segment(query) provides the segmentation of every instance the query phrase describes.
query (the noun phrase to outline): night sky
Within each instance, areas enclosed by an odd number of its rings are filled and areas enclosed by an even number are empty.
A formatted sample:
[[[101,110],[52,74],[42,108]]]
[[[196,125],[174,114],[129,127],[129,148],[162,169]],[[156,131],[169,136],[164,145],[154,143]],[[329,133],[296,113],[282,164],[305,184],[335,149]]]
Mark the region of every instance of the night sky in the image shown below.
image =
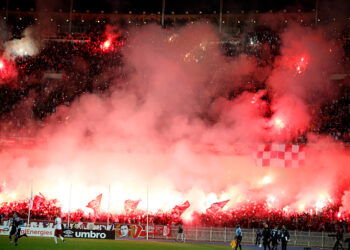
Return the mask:
[[[156,13],[161,10],[162,0],[99,0],[95,1],[83,0],[74,0],[74,8],[76,11],[83,12],[90,9],[90,12],[99,12],[103,9],[107,14],[117,10],[120,13],[128,13],[129,11],[133,11],[133,13],[141,13],[145,11],[148,13]],[[264,12],[269,10],[278,11],[286,8],[289,11],[295,11],[300,8],[304,11],[309,11],[315,8],[315,0],[224,0],[224,12],[228,11],[233,12],[239,12],[244,9],[246,12],[258,10]],[[219,0],[166,0],[166,12],[184,13],[185,11],[189,11],[189,13],[197,13],[201,11],[204,13],[213,13],[213,11],[219,11]],[[9,0],[9,10],[16,10],[17,7],[21,10],[40,9],[45,9],[56,10],[61,9],[64,11],[69,11],[69,4],[70,0],[63,0],[59,1],[53,0]],[[338,1],[326,0],[319,0],[321,6],[334,8],[335,5],[340,6],[339,9],[344,11],[344,5],[349,5],[349,0]],[[6,5],[6,0],[0,0],[1,6],[4,10]]]

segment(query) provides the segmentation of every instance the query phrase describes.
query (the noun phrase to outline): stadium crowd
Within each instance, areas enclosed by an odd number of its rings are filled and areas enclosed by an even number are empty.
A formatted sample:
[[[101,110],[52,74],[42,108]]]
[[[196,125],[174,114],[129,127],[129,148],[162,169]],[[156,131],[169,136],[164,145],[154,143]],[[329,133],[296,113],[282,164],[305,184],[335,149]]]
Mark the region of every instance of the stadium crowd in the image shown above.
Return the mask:
[[[118,66],[121,62],[121,56],[119,49],[122,41],[116,40],[110,43],[108,47],[104,48],[104,43],[107,38],[102,33],[88,38],[84,37],[75,37],[73,42],[71,36],[47,41],[37,56],[16,57],[16,63],[17,78],[11,79],[2,79],[3,83],[0,87],[0,104],[1,108],[0,112],[1,126],[0,135],[5,136],[29,137],[35,135],[31,125],[34,123],[44,125],[41,121],[48,115],[56,112],[56,108],[60,105],[64,105],[69,106],[72,101],[77,97],[85,93],[100,93],[107,89],[113,79],[117,79],[118,75],[104,74],[110,67]]]
[[[92,27],[85,35],[71,36],[57,36],[47,40],[36,56],[17,57],[15,63],[17,78],[8,80],[2,78],[3,83],[0,87],[0,136],[30,137],[36,135],[32,127],[33,122],[43,124],[46,117],[55,112],[59,105],[69,106],[74,99],[85,93],[92,93],[101,94],[113,84],[118,84],[118,78],[124,77],[117,72],[113,74],[104,74],[110,68],[123,65],[120,49],[124,42],[123,38],[114,40],[111,45],[105,46],[106,37],[103,26]],[[327,206],[316,212],[303,212],[287,213],[282,210],[270,209],[265,202],[244,204],[238,209],[231,209],[215,213],[193,213],[190,219],[183,220],[186,224],[216,227],[233,227],[238,224],[245,228],[262,228],[264,223],[268,223],[271,227],[284,224],[288,229],[320,231],[334,231],[337,225],[342,225],[346,232],[350,232],[349,218],[339,214],[339,206],[333,205]],[[320,133],[329,134],[337,140],[341,140],[350,143],[350,80],[347,76],[337,84],[342,84],[341,94],[320,109],[312,111],[314,118],[309,130]],[[277,35],[266,30],[248,34],[242,38],[244,45],[224,45],[228,56],[235,56],[240,53],[248,53],[258,58],[258,65],[263,67],[272,63],[274,59],[279,53],[279,39]],[[56,200],[49,200],[40,195],[34,203],[31,212],[31,220],[51,222],[57,213],[62,213],[62,209]],[[0,212],[6,221],[11,215],[13,211],[17,211],[22,218],[27,218],[29,209],[29,200],[13,202],[5,202],[0,205]],[[112,214],[109,218],[110,223],[145,224],[147,219],[145,211],[136,211],[128,214]],[[106,223],[109,217],[106,213],[96,214],[92,213],[86,214],[80,209],[69,214],[71,222],[86,222]],[[169,212],[158,212],[149,216],[150,224],[165,225],[177,223],[182,219]],[[350,49],[349,40],[343,39],[345,54],[342,60],[345,64],[350,62]],[[308,140],[303,135],[298,138],[298,143],[304,143]],[[68,214],[63,213],[64,221],[68,220]],[[258,91],[253,86],[250,91]],[[262,52],[269,50],[268,55]]]
[[[345,232],[350,232],[349,216],[339,214],[339,206],[333,205],[328,205],[316,212],[309,211],[289,212],[279,209],[274,209],[270,207],[264,202],[249,202],[239,206],[239,208],[234,208],[226,210],[222,210],[214,213],[208,212],[203,213],[195,212],[190,217],[178,215],[171,211],[160,211],[149,214],[149,223],[152,225],[177,225],[181,223],[188,225],[193,225],[209,227],[235,227],[238,223],[244,228],[262,228],[265,223],[272,227],[284,225],[290,230],[309,231],[335,231],[338,226],[341,226]],[[44,227],[53,221],[57,213],[62,214],[63,220],[66,224],[69,216],[71,224],[83,223],[85,227],[87,223],[92,222],[96,224],[106,225],[109,219],[109,224],[115,223],[126,224],[147,224],[147,216],[145,211],[138,210],[121,213],[112,213],[108,218],[108,214],[104,212],[100,213],[92,213],[87,214],[82,210],[79,209],[70,213],[63,213],[61,208],[56,199],[51,200],[46,198],[42,195],[37,195],[34,199],[30,217],[32,221],[43,222]],[[13,211],[17,211],[25,223],[28,215],[30,201],[28,200],[13,202],[5,202],[0,205],[0,213],[4,220],[8,220],[12,215]]]
[[[0,117],[1,123],[0,136],[30,137],[36,135],[32,125],[37,123],[45,127],[45,118],[56,112],[57,108],[61,105],[69,106],[74,99],[85,93],[93,93],[100,94],[109,89],[111,85],[117,85],[122,83],[118,79],[125,77],[122,71],[123,60],[121,50],[122,45],[127,43],[127,35],[117,32],[116,38],[111,39],[106,47],[104,43],[109,39],[104,31],[106,26],[100,25],[91,26],[87,34],[58,35],[53,38],[47,39],[36,56],[16,57],[14,68],[18,77],[9,79],[1,77],[2,83],[0,87]],[[349,76],[335,83],[342,85],[341,94],[319,109],[312,112],[314,117],[310,131],[332,135],[337,140],[350,141],[349,115],[350,111],[350,101]],[[273,63],[275,57],[279,55],[280,40],[277,34],[268,29],[261,28],[254,32],[242,33],[237,44],[231,42],[223,44],[228,56],[235,56],[240,53],[247,53],[256,57],[258,66],[264,67]],[[264,83],[249,82],[241,89],[253,92],[265,87]],[[350,62],[350,51],[349,40],[343,39],[343,46],[345,51],[343,61]],[[304,143],[308,141],[304,134],[297,138],[297,143]],[[241,90],[233,89],[231,97],[233,98],[239,94]],[[119,70],[109,70],[113,68]]]

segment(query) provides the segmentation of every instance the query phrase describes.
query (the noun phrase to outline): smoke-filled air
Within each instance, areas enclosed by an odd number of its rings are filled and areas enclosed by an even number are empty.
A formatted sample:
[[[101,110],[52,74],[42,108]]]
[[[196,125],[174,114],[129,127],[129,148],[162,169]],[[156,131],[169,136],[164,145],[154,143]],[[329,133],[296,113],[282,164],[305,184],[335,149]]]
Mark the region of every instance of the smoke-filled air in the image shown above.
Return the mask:
[[[221,44],[220,34],[215,26],[205,23],[188,24],[180,28],[163,29],[160,25],[150,24],[127,30],[127,38],[119,48],[123,63],[112,67],[107,65],[91,81],[109,79],[111,83],[105,91],[95,92],[87,91],[69,102],[58,105],[52,113],[37,121],[29,115],[24,119],[27,127],[35,136],[34,143],[29,146],[17,145],[2,149],[0,153],[1,171],[0,181],[1,185],[0,203],[30,198],[31,185],[35,194],[40,192],[50,199],[57,199],[64,212],[80,209],[88,213],[92,210],[85,206],[102,192],[101,210],[122,213],[125,200],[141,200],[138,209],[147,210],[147,192],[149,212],[169,211],[176,205],[189,201],[190,205],[183,216],[189,221],[193,212],[204,213],[213,203],[229,200],[223,210],[239,209],[242,205],[254,202],[265,203],[268,208],[282,211],[286,213],[318,211],[330,204],[339,204],[341,214],[350,213],[350,187],[348,183],[350,157],[343,144],[327,134],[317,133],[312,130],[314,123],[325,104],[338,97],[340,90],[331,80],[333,74],[343,69],[338,59],[345,53],[338,43],[326,37],[324,28],[308,28],[291,22],[278,35],[280,48],[272,63],[261,63],[261,58],[242,52],[233,57],[227,55]],[[2,74],[2,80],[12,78],[12,82],[16,82],[17,74],[14,64],[17,57],[35,56],[45,49],[45,43],[33,36],[30,29],[19,40],[2,41],[3,54],[0,68],[7,64],[13,71]],[[271,166],[266,167],[259,165],[259,148],[268,145],[293,145],[300,136],[307,137],[307,143],[303,145],[303,163],[289,167]],[[38,93],[29,91],[13,111],[23,118],[25,110],[31,110]],[[106,50],[125,31],[118,27],[107,27],[106,32],[106,41],[99,49]],[[83,57],[73,57],[75,71],[82,72],[81,77],[89,74]],[[269,61],[271,51],[266,48],[264,57]],[[14,121],[11,133],[18,132]],[[76,91],[68,88],[67,93]],[[49,85],[47,95],[51,95]]]

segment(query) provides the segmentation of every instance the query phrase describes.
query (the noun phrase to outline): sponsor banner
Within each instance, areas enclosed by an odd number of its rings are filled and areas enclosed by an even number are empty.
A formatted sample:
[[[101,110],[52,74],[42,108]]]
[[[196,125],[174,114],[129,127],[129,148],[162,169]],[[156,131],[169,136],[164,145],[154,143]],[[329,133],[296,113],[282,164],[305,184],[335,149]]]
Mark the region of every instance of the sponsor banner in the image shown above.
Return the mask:
[[[63,237],[68,238],[77,238],[96,239],[115,239],[115,235],[114,231],[108,231],[94,230],[90,230],[70,229],[66,229],[68,230],[63,230]]]
[[[53,237],[55,229],[49,228],[43,228],[25,227],[21,227],[21,234],[22,234],[26,233],[28,236],[41,237]],[[0,226],[0,235],[9,235],[9,229],[11,228],[4,226]]]
[[[9,235],[9,227],[5,226],[0,226],[0,235]]]
[[[133,225],[117,224],[115,230],[116,238],[139,238],[146,237],[146,226],[138,225]],[[166,237],[171,235],[171,230],[170,226],[149,226],[148,229],[148,234],[153,236],[162,236]]]

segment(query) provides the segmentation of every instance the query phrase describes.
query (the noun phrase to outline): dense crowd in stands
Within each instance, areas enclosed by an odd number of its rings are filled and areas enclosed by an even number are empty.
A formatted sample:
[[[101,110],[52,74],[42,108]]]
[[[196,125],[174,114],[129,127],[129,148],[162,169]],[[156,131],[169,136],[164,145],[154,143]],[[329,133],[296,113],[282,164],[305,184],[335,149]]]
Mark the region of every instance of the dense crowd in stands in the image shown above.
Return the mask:
[[[235,227],[238,223],[244,228],[262,228],[264,223],[268,224],[272,227],[286,225],[288,229],[292,230],[307,231],[334,231],[339,225],[343,228],[345,232],[350,232],[349,216],[339,214],[339,206],[335,205],[328,205],[318,211],[300,211],[287,214],[284,210],[271,208],[264,202],[259,203],[255,202],[250,202],[241,205],[237,208],[222,210],[215,213],[206,212],[206,213],[193,212],[190,217],[184,216],[177,217],[172,211],[165,212],[160,210],[156,213],[149,213],[149,223],[156,225],[177,225],[181,222],[187,225],[193,225],[209,227]],[[88,214],[79,209],[69,214],[71,224],[83,223],[85,225],[90,222],[97,224],[106,224],[108,220],[110,225],[113,223],[130,224],[147,224],[147,219],[146,212],[139,210],[132,211],[128,213],[110,213],[109,219],[107,212],[97,213],[92,212]],[[59,205],[56,200],[50,200],[41,195],[35,197],[30,217],[32,221],[41,221],[46,225],[54,220],[56,214],[59,213],[63,217],[63,221],[67,223],[68,217],[68,213],[63,213]],[[26,222],[28,215],[30,200],[20,201],[0,204],[0,213],[5,221],[12,216],[12,211],[17,211],[22,219]]]
[[[319,119],[320,125],[315,127],[319,130],[316,132],[325,132],[332,136],[336,140],[342,140],[346,142],[350,142],[350,125],[349,127],[350,121],[350,90],[348,85],[342,93],[341,97],[324,106],[320,112],[321,119]]]
[[[69,35],[63,33],[54,35],[54,39],[49,39],[42,45],[39,53],[35,56],[16,57],[15,66],[18,72],[18,77],[13,81],[9,80],[0,86],[0,117],[1,123],[0,136],[33,136],[35,132],[32,127],[33,122],[37,124],[56,111],[57,107],[61,105],[69,106],[74,99],[85,93],[100,93],[109,89],[112,84],[116,84],[121,76],[122,57],[119,49],[124,42],[125,35],[118,31],[119,38],[114,41],[112,45],[113,49],[105,50],[101,47],[107,38],[105,34],[106,20],[99,22],[90,21],[87,23],[80,23],[88,28],[83,32]],[[227,43],[223,44],[228,56],[235,56],[241,53],[246,53],[256,57],[258,66],[264,67],[273,63],[275,57],[279,55],[281,41],[277,32],[263,26],[257,26],[255,30],[246,31],[239,29],[239,33],[235,35],[236,39],[225,37]],[[311,131],[328,134],[339,140],[350,141],[349,115],[350,111],[350,99],[349,78],[345,78],[341,82],[343,88],[339,96],[319,110],[313,110],[314,119],[310,127]],[[27,17],[20,20],[10,19],[8,23],[11,35],[10,39],[19,36],[26,27],[34,25],[36,21],[31,17]],[[335,31],[336,39],[343,39],[343,45],[345,52],[341,64],[350,63],[350,41],[342,31]],[[264,87],[264,83],[251,83],[254,87],[247,91],[256,91]],[[299,136],[298,143],[305,143],[307,139],[304,134]],[[120,70],[113,70],[113,74],[104,74],[111,68]],[[233,96],[237,96],[240,92],[234,89]],[[51,74],[56,72],[56,77]]]
[[[0,118],[2,123],[0,134],[4,136],[33,136],[34,132],[31,125],[35,123],[39,123],[51,114],[56,112],[57,107],[61,105],[69,106],[74,99],[85,93],[94,93],[98,94],[109,89],[112,84],[118,83],[118,78],[123,76],[122,71],[122,59],[120,48],[125,40],[120,37],[114,40],[110,49],[103,49],[103,45],[107,38],[103,30],[99,28],[93,33],[70,36],[59,36],[44,43],[39,53],[35,56],[17,57],[15,63],[19,76],[13,81],[9,80],[0,86]],[[349,76],[340,82],[342,89],[338,97],[318,110],[313,110],[314,119],[310,127],[311,131],[329,134],[337,140],[343,140],[349,143],[350,137],[349,123],[350,101]],[[264,67],[273,63],[274,57],[279,54],[279,36],[269,30],[262,30],[242,36],[239,44],[232,47],[224,45],[228,55],[233,56],[240,53],[247,53],[255,56],[260,66]],[[249,82],[242,90],[247,91],[256,91],[264,87],[264,83]],[[344,40],[345,57],[349,62],[350,52],[348,41]],[[302,144],[307,140],[303,134],[297,141]],[[232,93],[233,98],[239,94],[240,90],[234,89]],[[110,71],[111,67],[115,70]]]
[[[46,41],[39,54],[35,56],[17,57],[15,62],[18,75],[15,80],[10,79],[0,86],[0,118],[2,124],[0,134],[8,136],[33,136],[33,132],[30,125],[33,122],[39,122],[49,115],[56,112],[57,106],[62,105],[70,106],[71,102],[77,97],[85,93],[99,93],[109,88],[112,80],[119,76],[110,74],[106,75],[102,74],[112,67],[118,68],[121,62],[121,56],[119,50],[122,40],[114,40],[107,50],[101,47],[107,38],[102,34],[97,34],[90,37],[76,37],[73,39],[81,39],[73,41],[68,37]]]
[[[101,48],[107,38],[103,32],[103,28],[92,28],[87,34],[72,38],[66,36],[46,41],[39,54],[33,57],[17,57],[15,64],[19,75],[14,82],[9,81],[0,86],[0,117],[1,123],[0,136],[33,136],[35,132],[31,130],[31,125],[34,121],[39,123],[51,114],[56,112],[57,107],[61,105],[70,106],[74,99],[85,93],[92,93],[101,94],[111,86],[120,76],[118,71],[113,75],[104,73],[110,68],[117,68],[122,65],[122,57],[119,49],[123,41],[119,39],[115,40],[112,45],[113,49],[107,51]],[[332,231],[339,223],[349,232],[348,218],[338,216],[339,206],[327,206],[317,213],[303,212],[288,214],[280,210],[274,210],[270,208],[264,203],[251,203],[243,205],[238,209],[231,209],[213,214],[196,212],[191,215],[191,219],[183,221],[188,224],[217,227],[232,227],[239,224],[244,228],[261,228],[265,222],[272,226],[284,224],[288,229],[321,231]],[[328,134],[339,140],[350,142],[350,100],[349,77],[341,80],[342,87],[339,96],[319,110],[313,110],[314,119],[310,127],[311,131]],[[264,66],[271,64],[275,56],[279,54],[279,37],[266,31],[250,34],[244,39],[245,45],[226,47],[228,56],[235,56],[240,53],[248,53],[254,55],[259,59],[257,64]],[[56,200],[48,200],[42,196],[34,203],[30,219],[52,221],[57,213],[61,213],[61,208]],[[0,212],[6,220],[12,215],[12,211],[17,211],[23,219],[28,217],[29,200],[0,204]],[[129,214],[112,214],[109,218],[110,223],[145,224],[147,216],[143,210]],[[87,215],[81,209],[70,213],[71,222],[89,222],[106,223],[108,217],[106,213],[97,214],[91,213]],[[183,219],[175,218],[171,212],[161,212],[150,215],[148,222],[159,225],[166,225],[178,222]],[[344,40],[344,62],[350,62],[350,47],[349,40]],[[63,214],[65,222],[69,215]],[[302,135],[300,141],[306,142]],[[47,77],[48,72],[54,76]],[[269,50],[268,55],[262,52]]]

